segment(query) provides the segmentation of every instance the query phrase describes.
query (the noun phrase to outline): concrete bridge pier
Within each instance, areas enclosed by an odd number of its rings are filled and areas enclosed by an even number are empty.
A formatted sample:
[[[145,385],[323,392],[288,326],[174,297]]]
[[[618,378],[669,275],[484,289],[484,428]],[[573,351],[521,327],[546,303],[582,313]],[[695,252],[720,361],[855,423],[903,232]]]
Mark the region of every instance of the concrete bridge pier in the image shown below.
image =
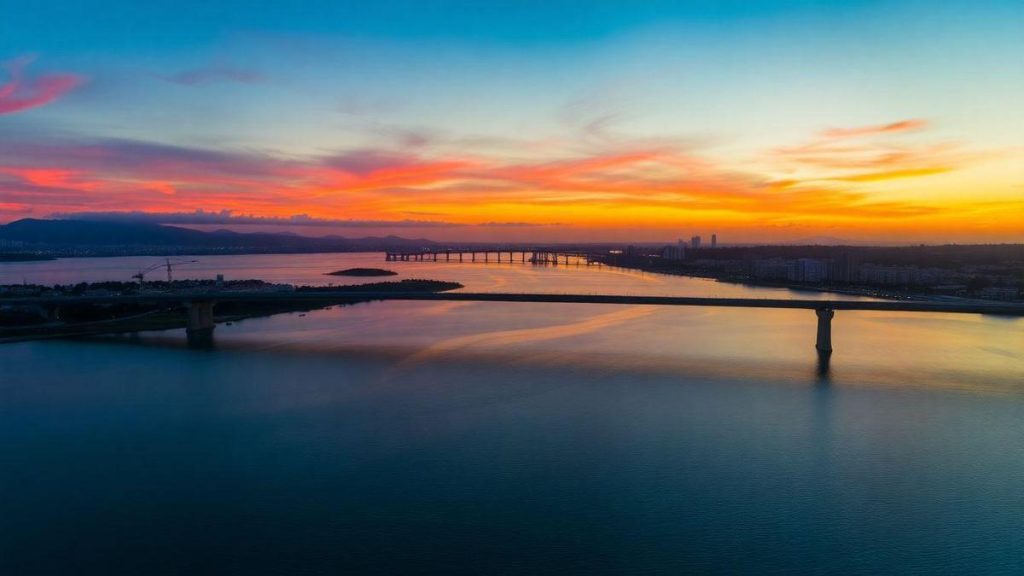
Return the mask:
[[[817,318],[817,326],[816,349],[820,354],[829,354],[833,351],[831,337],[831,323],[834,316],[834,310],[827,308],[820,308],[815,310]]]
[[[213,333],[215,326],[213,313],[214,301],[197,301],[186,303],[188,318],[186,332],[188,342],[190,347],[208,347],[212,345],[213,341]]]

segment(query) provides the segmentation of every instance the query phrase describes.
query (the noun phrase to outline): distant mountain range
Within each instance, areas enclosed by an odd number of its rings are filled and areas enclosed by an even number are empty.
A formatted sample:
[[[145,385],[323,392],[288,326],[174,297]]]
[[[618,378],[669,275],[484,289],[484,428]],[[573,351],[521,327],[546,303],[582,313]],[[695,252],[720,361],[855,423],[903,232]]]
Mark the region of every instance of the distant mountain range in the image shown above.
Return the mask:
[[[437,245],[433,241],[422,239],[408,239],[395,236],[379,237],[349,238],[338,236],[310,237],[289,233],[242,233],[226,230],[207,232],[187,228],[147,223],[64,220],[23,219],[0,226],[0,251],[29,250],[58,254],[94,254],[98,255],[129,254],[209,253],[331,252],[336,251],[373,251],[429,248]]]

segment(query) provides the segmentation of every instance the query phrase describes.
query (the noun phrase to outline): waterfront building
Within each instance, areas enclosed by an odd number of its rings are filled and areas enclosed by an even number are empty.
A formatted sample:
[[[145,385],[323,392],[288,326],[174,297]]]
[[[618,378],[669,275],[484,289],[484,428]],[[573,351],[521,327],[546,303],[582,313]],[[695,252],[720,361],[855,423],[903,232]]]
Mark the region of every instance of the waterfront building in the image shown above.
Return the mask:
[[[891,266],[868,264],[860,266],[859,275],[860,281],[865,284],[888,286],[906,286],[922,284],[920,270],[915,266]]]
[[[662,250],[661,255],[663,259],[670,260],[684,260],[686,255],[686,244],[681,238],[676,245],[666,245]]]
[[[802,258],[795,260],[788,261],[787,279],[791,281],[798,282],[818,283],[822,282],[826,279],[828,267],[825,262],[817,259],[807,258]]]
[[[1018,299],[1020,296],[1020,290],[1015,287],[991,286],[982,289],[978,291],[977,296],[985,299],[1002,300],[1009,301]]]
[[[853,283],[857,281],[858,273],[858,261],[848,250],[840,253],[832,259],[829,274],[829,279],[838,283]]]
[[[752,264],[751,275],[756,279],[773,281],[787,279],[788,271],[787,261],[780,258],[772,258],[770,259],[753,260]]]

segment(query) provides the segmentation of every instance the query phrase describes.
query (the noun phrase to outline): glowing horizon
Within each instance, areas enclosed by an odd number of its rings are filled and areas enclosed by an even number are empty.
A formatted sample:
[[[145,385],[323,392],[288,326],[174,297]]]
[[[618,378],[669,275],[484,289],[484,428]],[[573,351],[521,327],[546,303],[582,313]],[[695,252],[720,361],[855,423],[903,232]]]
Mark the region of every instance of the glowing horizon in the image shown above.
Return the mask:
[[[373,7],[342,3],[312,7],[300,14],[272,1],[260,10],[171,5],[107,6],[108,17],[90,19],[72,4],[52,23],[55,8],[19,7],[0,29],[0,224],[27,217],[113,216],[197,227],[269,228],[309,233],[401,234],[442,240],[665,241],[700,233],[735,242],[781,241],[826,235],[861,242],[1024,242],[1024,65],[1024,6],[1012,2],[972,3],[867,2],[653,3],[643,9],[608,1],[584,11],[569,1],[529,8],[387,1]]]

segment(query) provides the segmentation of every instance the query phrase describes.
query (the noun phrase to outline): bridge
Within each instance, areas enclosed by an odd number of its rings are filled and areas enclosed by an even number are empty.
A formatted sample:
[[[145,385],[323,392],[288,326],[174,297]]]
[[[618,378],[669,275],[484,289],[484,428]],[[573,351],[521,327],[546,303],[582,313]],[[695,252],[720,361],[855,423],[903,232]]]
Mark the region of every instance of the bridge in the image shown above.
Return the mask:
[[[485,263],[494,262],[515,262],[557,266],[574,264],[597,265],[602,265],[601,261],[592,259],[592,255],[586,252],[551,249],[530,249],[512,248],[506,249],[483,248],[479,249],[450,250],[452,249],[397,252],[391,251],[385,253],[385,261],[406,261],[481,262]]]
[[[319,291],[223,291],[152,293],[125,295],[8,298],[0,299],[0,305],[35,307],[52,310],[66,305],[83,304],[146,304],[183,305],[188,314],[187,333],[190,342],[200,343],[211,338],[215,323],[213,311],[216,302],[275,302],[293,304],[318,304],[325,305],[354,302],[395,300],[440,302],[455,301],[489,302],[679,306],[814,310],[817,320],[815,347],[820,355],[832,354],[832,321],[836,311],[881,311],[923,313],[977,314],[1017,317],[1024,316],[1024,305],[1016,304],[970,302],[960,303],[917,301],[823,300],[791,299],[712,298],[700,297],[514,293],[435,292],[337,291],[323,290]]]

